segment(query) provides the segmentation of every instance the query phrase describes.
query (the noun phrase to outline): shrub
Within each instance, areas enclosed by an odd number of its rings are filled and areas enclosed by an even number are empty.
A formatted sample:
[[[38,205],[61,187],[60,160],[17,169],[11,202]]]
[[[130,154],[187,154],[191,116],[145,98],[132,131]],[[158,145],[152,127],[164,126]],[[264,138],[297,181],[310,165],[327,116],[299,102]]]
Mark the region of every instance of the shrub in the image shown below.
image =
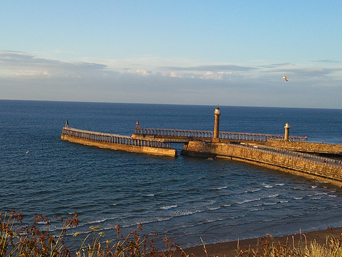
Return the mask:
[[[33,224],[26,226],[19,226],[23,220],[23,215],[14,211],[10,213],[0,213],[0,257],[5,256],[34,256],[67,257],[74,255],[78,257],[91,257],[96,256],[103,257],[108,256],[122,257],[126,256],[135,257],[148,255],[151,256],[173,256],[178,247],[165,236],[163,240],[165,244],[165,250],[158,253],[154,243],[155,233],[151,239],[146,236],[140,236],[137,231],[142,230],[142,225],[140,224],[126,236],[121,233],[121,229],[119,225],[115,226],[117,236],[115,240],[104,240],[105,233],[99,232],[100,226],[91,226],[88,234],[82,239],[79,233],[75,233],[74,236],[80,238],[80,247],[75,253],[71,253],[69,249],[65,246],[65,236],[67,229],[77,227],[79,221],[76,213],[70,218],[65,219],[59,218],[63,224],[60,234],[55,235],[50,232],[49,227],[55,216],[50,220],[45,216],[39,215],[35,215]],[[38,228],[41,223],[45,224],[44,230]]]

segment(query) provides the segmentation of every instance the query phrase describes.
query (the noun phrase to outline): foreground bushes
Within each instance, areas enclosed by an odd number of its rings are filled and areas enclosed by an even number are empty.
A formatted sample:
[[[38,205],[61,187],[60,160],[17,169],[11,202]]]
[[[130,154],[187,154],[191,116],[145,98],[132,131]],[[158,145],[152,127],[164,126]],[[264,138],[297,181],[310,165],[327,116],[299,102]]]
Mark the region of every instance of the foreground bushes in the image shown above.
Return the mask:
[[[57,235],[53,234],[48,230],[52,220],[48,220],[46,216],[39,215],[35,215],[33,224],[28,226],[18,226],[23,220],[23,214],[12,211],[11,213],[0,213],[0,257],[5,256],[40,256],[61,257],[76,256],[81,257],[104,256],[141,256],[148,255],[153,256],[157,255],[157,249],[155,248],[153,239],[149,239],[145,236],[142,237],[138,235],[137,231],[142,229],[141,225],[124,237],[121,232],[120,226],[116,226],[117,236],[116,240],[103,240],[104,235],[103,231],[98,233],[100,226],[91,226],[90,231],[84,238],[80,238],[80,247],[76,252],[72,252],[65,246],[65,235],[67,230],[77,226],[79,222],[76,212],[72,218],[60,219],[62,226],[61,232]],[[158,252],[158,256],[172,256],[177,249],[176,245],[171,242],[166,236],[163,240],[166,247],[164,251]],[[44,229],[38,229],[39,224],[45,224]],[[80,237],[79,233],[75,233],[73,237]]]
[[[0,213],[0,257],[5,256],[39,256],[62,257],[75,256],[79,257],[112,256],[118,257],[159,256],[182,256],[186,257],[195,255],[187,253],[182,249],[172,242],[166,237],[163,240],[166,248],[162,251],[157,251],[155,246],[154,235],[149,239],[145,236],[140,236],[137,231],[142,230],[142,226],[140,225],[125,236],[121,232],[120,226],[115,227],[117,234],[116,238],[112,240],[104,240],[104,232],[99,232],[100,226],[91,226],[88,234],[81,238],[79,233],[76,233],[72,236],[80,238],[80,246],[76,251],[72,252],[65,246],[65,240],[66,230],[77,226],[79,222],[76,212],[71,219],[58,218],[62,225],[61,232],[56,235],[49,231],[50,224],[55,217],[50,220],[45,216],[35,214],[33,224],[26,226],[21,226],[23,219],[23,214],[13,211],[10,213]],[[272,236],[268,235],[264,238],[258,239],[258,244],[253,248],[241,249],[238,242],[235,256],[240,257],[267,257],[330,257],[342,257],[342,238],[332,237],[327,238],[326,243],[322,245],[313,241],[308,243],[304,234],[298,242],[282,242],[275,243]],[[203,252],[202,256],[216,256],[216,253],[208,253],[203,243]],[[43,229],[39,229],[40,225],[44,224]],[[228,257],[223,253],[223,256]]]

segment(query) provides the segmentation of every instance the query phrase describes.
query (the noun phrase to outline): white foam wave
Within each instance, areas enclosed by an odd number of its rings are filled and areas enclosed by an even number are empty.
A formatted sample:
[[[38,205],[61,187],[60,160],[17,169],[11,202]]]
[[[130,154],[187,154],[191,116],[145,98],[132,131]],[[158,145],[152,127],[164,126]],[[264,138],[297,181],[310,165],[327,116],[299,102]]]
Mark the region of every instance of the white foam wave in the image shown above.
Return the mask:
[[[145,197],[152,197],[156,195],[153,194],[149,194],[145,195]]]
[[[269,185],[264,185],[265,188],[273,188],[273,186]]]
[[[316,195],[327,195],[329,193],[325,192],[320,192],[318,193],[314,194]]]
[[[164,206],[159,209],[161,209],[166,210],[178,207],[177,205],[171,205],[169,206]]]
[[[99,219],[101,220],[97,220],[86,223],[86,224],[90,225],[88,224],[95,224],[102,223],[108,220],[112,220],[110,219]]]
[[[262,208],[252,208],[248,211],[253,212],[255,212],[260,211],[265,209]]]
[[[257,198],[253,199],[247,199],[240,202],[235,202],[238,204],[242,204],[256,201],[260,201],[262,199],[260,198]]]
[[[266,197],[268,198],[275,198],[279,196],[279,194],[273,194],[275,195],[270,195]]]
[[[283,183],[279,183],[281,184],[276,184],[276,186],[284,186],[286,184]]]
[[[294,200],[299,200],[303,199],[303,197],[293,197]]]
[[[261,190],[259,187],[258,189],[247,190],[243,192],[245,193],[252,193],[257,192]]]
[[[276,202],[267,202],[265,203],[262,204],[266,206],[272,205],[276,205],[278,203]]]
[[[213,207],[209,208],[209,210],[216,210],[221,208],[219,207]]]
[[[257,204],[253,205],[253,207],[257,207],[262,206],[262,203]]]
[[[218,190],[229,188],[227,187],[229,186],[222,186],[224,187],[219,187],[215,189]]]
[[[217,202],[215,200],[211,200],[211,201],[206,202],[205,201],[204,206],[212,205]]]
[[[334,198],[338,196],[336,195],[329,195],[329,197],[333,197]]]

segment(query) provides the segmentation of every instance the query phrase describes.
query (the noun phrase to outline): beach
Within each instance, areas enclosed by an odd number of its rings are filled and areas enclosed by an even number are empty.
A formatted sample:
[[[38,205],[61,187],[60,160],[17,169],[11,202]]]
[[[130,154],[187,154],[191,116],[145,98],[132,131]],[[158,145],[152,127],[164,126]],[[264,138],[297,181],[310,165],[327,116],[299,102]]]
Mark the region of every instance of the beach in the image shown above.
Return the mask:
[[[209,256],[210,257],[233,257],[238,255],[236,250],[239,243],[240,250],[256,249],[259,241],[260,244],[260,238],[252,238],[254,239],[249,239],[219,243],[211,244],[205,244],[200,246],[190,247],[183,250],[190,256],[203,257]],[[284,236],[276,237],[272,237],[270,241],[274,243],[275,245],[288,243],[290,248],[304,246],[305,244],[310,245],[311,242],[315,241],[321,245],[325,244],[328,237],[340,238],[342,231],[342,227],[338,228],[328,228],[323,230],[307,232],[308,233],[300,233],[300,231],[296,234]],[[262,238],[266,238],[266,236]]]

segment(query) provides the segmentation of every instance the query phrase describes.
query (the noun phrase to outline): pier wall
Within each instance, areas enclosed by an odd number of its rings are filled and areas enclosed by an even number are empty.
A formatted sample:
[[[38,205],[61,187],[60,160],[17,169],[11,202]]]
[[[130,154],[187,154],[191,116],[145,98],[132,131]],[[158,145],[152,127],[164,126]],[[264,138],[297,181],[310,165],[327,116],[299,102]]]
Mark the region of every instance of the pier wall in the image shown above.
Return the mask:
[[[174,157],[172,158],[177,157],[177,151],[176,149],[166,148],[162,148],[146,146],[141,146],[122,144],[106,142],[98,141],[94,140],[75,137],[64,134],[62,134],[60,139],[67,141],[84,145],[115,150],[119,150],[129,152],[139,153],[153,155],[161,156]]]
[[[196,141],[192,141],[187,144],[185,144],[181,155],[204,157],[209,157],[228,158],[234,160],[252,163],[257,165],[280,170],[294,174],[328,182],[333,184],[342,185],[342,169],[337,165],[332,165],[318,161],[309,160],[302,156],[291,156],[287,154],[258,149],[252,147],[229,144],[221,143],[207,143]]]
[[[269,140],[263,144],[265,145],[277,148],[291,150],[291,151],[295,151],[320,154],[318,153],[327,154],[331,154],[342,155],[342,145],[334,144],[315,143],[305,142],[280,141],[278,140]]]

